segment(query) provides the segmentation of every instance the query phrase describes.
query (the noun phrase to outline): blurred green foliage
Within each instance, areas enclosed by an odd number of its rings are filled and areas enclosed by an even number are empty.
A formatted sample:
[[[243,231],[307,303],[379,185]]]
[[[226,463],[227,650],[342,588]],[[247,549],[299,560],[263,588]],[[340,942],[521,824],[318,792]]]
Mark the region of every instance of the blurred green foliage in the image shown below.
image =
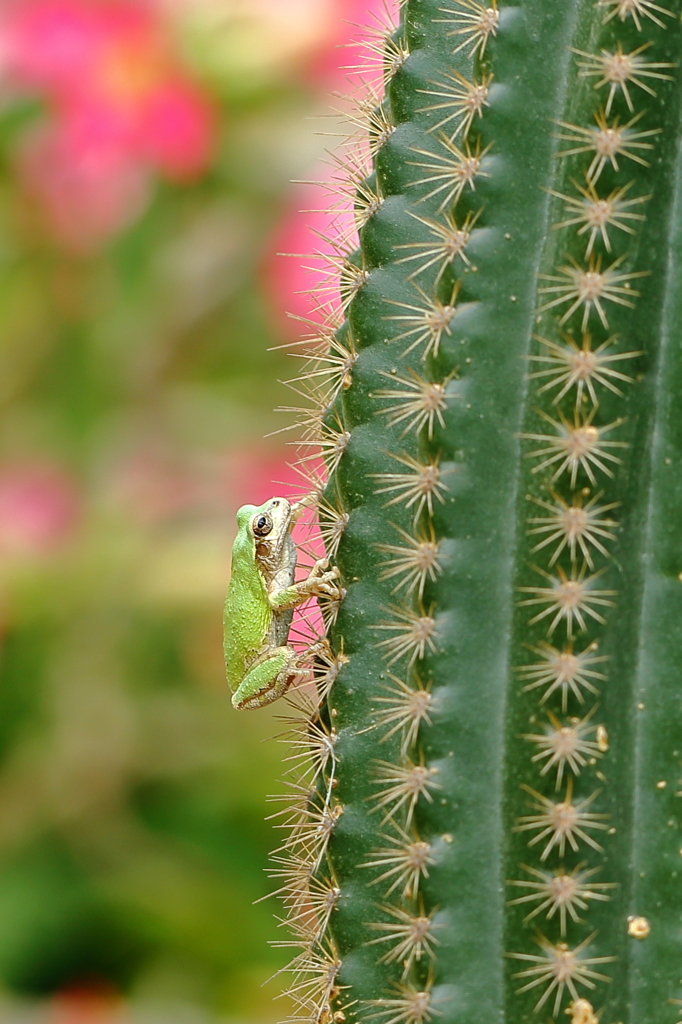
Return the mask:
[[[263,436],[282,425],[270,410],[282,401],[283,356],[267,349],[285,341],[267,273],[275,226],[287,208],[289,180],[307,172],[323,148],[304,119],[321,103],[313,89],[257,45],[259,24],[250,27],[252,52],[231,40],[231,20],[201,22],[198,3],[183,38],[197,79],[218,110],[215,152],[206,171],[189,183],[173,183],[156,174],[145,202],[129,223],[94,246],[75,252],[52,234],[18,159],[25,138],[47,114],[42,98],[7,89],[0,116],[0,889],[0,978],[9,992],[41,998],[82,982],[106,981],[139,1001],[185,1002],[233,1016],[270,1019],[272,990],[259,988],[283,961],[266,943],[275,933],[271,904],[251,904],[269,888],[262,868],[278,837],[262,815],[280,757],[276,744],[260,742],[280,729],[271,712],[236,716],[229,706],[221,660],[221,604],[227,576],[234,509],[245,500],[263,500],[285,459],[282,439],[264,443]],[[250,73],[234,72],[240,59]]]

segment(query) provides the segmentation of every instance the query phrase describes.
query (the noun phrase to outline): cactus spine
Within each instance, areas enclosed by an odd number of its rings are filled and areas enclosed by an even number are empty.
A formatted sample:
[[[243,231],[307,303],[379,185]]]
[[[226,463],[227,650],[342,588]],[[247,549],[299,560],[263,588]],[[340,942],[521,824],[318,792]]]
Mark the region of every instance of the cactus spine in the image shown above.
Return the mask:
[[[343,575],[347,597],[326,619],[330,648],[315,666],[320,701],[298,695],[297,751],[312,754],[302,780],[294,783],[290,832],[275,866],[299,951],[291,964],[295,1020],[404,1024],[552,1021],[579,1024],[676,1024],[682,1013],[682,840],[680,818],[682,599],[680,533],[682,419],[676,401],[682,380],[682,166],[680,139],[680,0],[525,0],[516,7],[468,0],[406,0],[397,26],[369,45],[383,72],[385,90],[361,102],[369,162],[346,161],[360,242],[340,240],[340,305],[325,318],[309,357],[311,410],[304,442],[316,441],[326,458],[326,477],[313,480],[322,534]]]

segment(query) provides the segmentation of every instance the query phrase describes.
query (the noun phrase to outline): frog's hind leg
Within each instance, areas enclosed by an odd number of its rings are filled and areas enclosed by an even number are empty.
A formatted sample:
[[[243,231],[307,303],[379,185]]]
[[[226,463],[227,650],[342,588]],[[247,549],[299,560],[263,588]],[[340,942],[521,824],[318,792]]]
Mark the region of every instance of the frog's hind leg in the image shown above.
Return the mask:
[[[238,709],[254,709],[266,706],[281,697],[300,672],[300,668],[294,651],[289,647],[273,648],[264,659],[256,661],[246,674],[232,697],[232,705]]]

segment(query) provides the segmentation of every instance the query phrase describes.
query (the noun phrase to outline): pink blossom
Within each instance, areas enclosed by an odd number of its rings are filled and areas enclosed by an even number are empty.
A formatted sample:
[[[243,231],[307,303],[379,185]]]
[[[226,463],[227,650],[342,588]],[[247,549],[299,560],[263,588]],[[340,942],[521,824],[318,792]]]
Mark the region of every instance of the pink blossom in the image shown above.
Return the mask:
[[[6,557],[24,557],[39,556],[49,553],[68,537],[76,522],[78,511],[76,491],[70,479],[57,467],[44,464],[21,465],[0,467],[0,552]]]
[[[77,252],[86,252],[134,221],[144,208],[149,196],[149,179],[141,166],[123,158],[116,147],[78,146],[69,131],[56,129],[54,125],[44,125],[25,137],[17,154],[26,191],[38,198],[52,231],[60,243]]]
[[[355,76],[357,66],[366,63],[365,50],[362,42],[368,35],[385,29],[389,24],[397,22],[398,0],[332,0],[332,8],[327,21],[328,33],[309,63],[309,75],[321,89],[331,92],[348,92]],[[365,72],[363,78],[367,80],[373,77]]]
[[[272,238],[264,264],[266,291],[270,294],[280,329],[290,337],[300,337],[308,332],[301,319],[321,320],[320,305],[339,311],[338,269],[326,257],[338,261],[339,252],[353,248],[357,241],[350,197],[340,195],[339,184],[347,175],[329,159],[300,177],[324,184],[295,186],[291,191],[287,205]],[[329,21],[329,34],[322,44],[312,65],[314,81],[323,93],[337,92],[346,93],[359,89],[362,80],[380,89],[381,81],[380,63],[376,61],[376,73],[365,72],[359,77],[350,70],[367,63],[366,52],[361,40],[385,30],[392,18],[396,20],[397,0],[334,0],[334,12]],[[330,105],[340,106],[339,102],[333,103],[330,95]]]
[[[16,85],[64,99],[82,90],[84,82],[90,78],[102,41],[102,26],[94,8],[89,9],[82,4],[68,0],[40,0],[25,2],[18,1],[8,5],[2,25],[3,49],[7,73]]]
[[[332,241],[342,231],[353,236],[353,220],[351,212],[340,217],[330,208],[330,191],[321,184],[305,184],[292,189],[287,207],[272,237],[264,266],[265,286],[273,301],[273,310],[280,320],[279,327],[292,337],[299,337],[310,332],[303,321],[307,320],[320,321],[325,315],[319,308],[325,306],[332,310],[338,310],[340,305],[338,290],[334,283],[339,279],[327,257],[335,257],[338,253]],[[331,176],[329,164],[322,164],[313,170],[311,177],[321,181]]]
[[[141,155],[153,166],[159,167],[169,179],[180,182],[197,178],[206,168],[210,160],[213,140],[213,117],[203,95],[193,83],[176,76],[161,83],[150,97],[146,109],[141,112],[139,128],[139,146]]]
[[[149,193],[150,175],[157,172],[172,181],[187,182],[203,174],[211,160],[215,131],[213,104],[178,61],[165,25],[150,0],[25,0],[10,4],[0,20],[0,39],[9,81],[15,90],[36,95],[45,102],[46,116],[21,145],[18,160],[30,192],[38,197],[59,240],[76,248],[88,248],[105,240],[139,215]]]

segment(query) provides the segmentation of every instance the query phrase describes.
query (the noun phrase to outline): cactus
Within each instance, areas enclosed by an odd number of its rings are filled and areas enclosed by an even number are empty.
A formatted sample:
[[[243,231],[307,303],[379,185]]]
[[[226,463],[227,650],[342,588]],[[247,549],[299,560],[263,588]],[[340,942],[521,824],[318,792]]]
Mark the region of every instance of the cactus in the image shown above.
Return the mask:
[[[358,236],[339,239],[339,305],[324,312],[315,344],[304,342],[312,405],[304,427],[325,456],[325,479],[313,476],[321,531],[347,591],[340,607],[324,611],[329,647],[315,662],[318,697],[303,688],[290,698],[302,714],[294,730],[297,756],[309,759],[290,800],[290,831],[273,867],[293,931],[292,1019],[337,1024],[475,1024],[570,1021],[575,1024],[675,1024],[682,1016],[682,840],[680,818],[682,600],[680,532],[682,420],[676,400],[682,380],[682,159],[680,155],[680,0],[523,0],[517,7],[476,0],[406,0],[398,24],[369,40],[384,86],[359,102],[367,160],[345,158]]]

